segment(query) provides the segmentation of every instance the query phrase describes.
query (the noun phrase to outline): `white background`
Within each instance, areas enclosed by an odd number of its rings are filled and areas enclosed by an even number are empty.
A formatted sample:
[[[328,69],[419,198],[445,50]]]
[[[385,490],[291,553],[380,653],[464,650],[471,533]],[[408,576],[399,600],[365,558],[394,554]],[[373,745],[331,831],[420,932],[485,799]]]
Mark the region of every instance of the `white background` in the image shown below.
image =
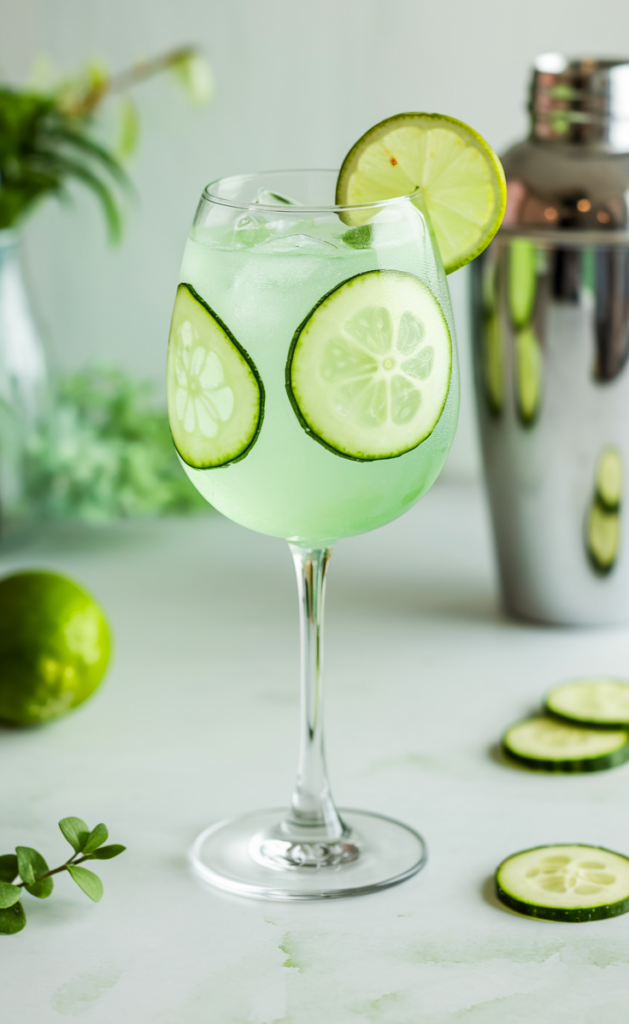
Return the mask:
[[[143,126],[140,150],[130,166],[139,201],[130,209],[122,248],[108,246],[102,220],[93,200],[76,192],[74,206],[61,208],[51,201],[37,213],[26,233],[26,264],[55,367],[68,370],[96,357],[118,363],[138,374],[162,383],[166,338],[175,281],[187,232],[202,186],[217,176],[257,169],[338,166],[350,146],[367,128],[384,117],[403,110],[434,110],[458,117],[478,129],[499,152],[526,133],[526,89],[530,66],[537,53],[556,49],[575,56],[629,53],[629,4],[622,0],[530,0],[520,4],[501,0],[255,0],[0,0],[0,63],[8,80],[23,82],[36,55],[46,53],[66,72],[78,67],[90,56],[101,56],[114,71],[137,59],[183,43],[198,43],[210,57],[217,84],[215,100],[208,109],[191,110],[170,80],[151,81],[136,90]],[[451,476],[474,476],[479,465],[472,399],[465,270],[451,279],[464,379],[460,428],[447,470]]]

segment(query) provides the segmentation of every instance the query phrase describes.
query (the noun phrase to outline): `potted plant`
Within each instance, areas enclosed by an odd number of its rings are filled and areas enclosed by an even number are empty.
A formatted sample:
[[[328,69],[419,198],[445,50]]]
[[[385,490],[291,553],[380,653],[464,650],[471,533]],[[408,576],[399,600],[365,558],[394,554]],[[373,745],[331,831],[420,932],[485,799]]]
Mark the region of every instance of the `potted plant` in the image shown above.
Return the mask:
[[[64,79],[48,89],[19,89],[0,84],[0,528],[5,528],[24,511],[25,496],[24,467],[28,440],[45,404],[47,388],[46,361],[22,276],[19,257],[20,234],[23,223],[44,199],[54,196],[63,197],[70,182],[76,182],[90,190],[101,205],[112,242],[120,238],[122,227],[122,199],[132,185],[122,162],[134,148],[137,138],[137,113],[129,94],[135,85],[161,72],[171,71],[181,80],[194,102],[207,102],[212,88],[209,66],[194,48],[182,47],[142,62],[114,76],[100,65],[91,64],[76,76]],[[120,118],[120,137],[117,149],[103,145],[94,135],[95,120],[105,101],[118,99]]]

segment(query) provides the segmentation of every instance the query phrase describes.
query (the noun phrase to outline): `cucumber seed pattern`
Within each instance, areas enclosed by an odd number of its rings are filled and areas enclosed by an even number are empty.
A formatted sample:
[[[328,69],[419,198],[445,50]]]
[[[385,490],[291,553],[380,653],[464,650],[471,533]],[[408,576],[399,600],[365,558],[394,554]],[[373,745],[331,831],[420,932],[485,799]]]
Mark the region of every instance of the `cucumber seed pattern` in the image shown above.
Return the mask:
[[[339,335],[328,340],[321,366],[321,378],[334,390],[337,409],[340,415],[349,417],[368,429],[378,429],[389,419],[398,426],[408,424],[418,412],[422,397],[419,385],[430,377],[434,363],[434,348],[427,343],[423,323],[409,311],[402,313],[396,334],[389,310],[381,306],[365,308],[344,323]]]
[[[177,330],[177,343],[175,369],[177,384],[175,395],[175,408],[178,419],[187,433],[199,433],[206,438],[216,438],[221,423],[225,423],[231,418],[234,408],[234,394],[232,389],[226,385],[223,365],[216,352],[207,350],[199,341],[198,332],[189,320],[185,320]]]
[[[313,438],[336,454],[362,461],[395,457],[412,450],[433,432],[443,410],[449,389],[452,359],[451,337],[441,307],[430,290],[414,275],[392,271],[371,271],[348,279],[327,295],[312,310],[295,334],[289,355],[286,379],[289,398],[300,423]]]
[[[193,468],[210,469],[228,465],[244,457],[257,438],[263,418],[264,390],[259,375],[248,355],[228,329],[190,285],[182,284],[178,288],[170,331],[167,372],[167,390],[169,421],[175,445],[182,460]]]
[[[593,895],[603,892],[605,888],[616,883],[616,877],[602,859],[589,859],[577,860],[565,854],[556,854],[539,858],[539,862],[527,871],[525,877],[534,880],[537,887],[545,892],[566,893],[573,891],[578,895]]]

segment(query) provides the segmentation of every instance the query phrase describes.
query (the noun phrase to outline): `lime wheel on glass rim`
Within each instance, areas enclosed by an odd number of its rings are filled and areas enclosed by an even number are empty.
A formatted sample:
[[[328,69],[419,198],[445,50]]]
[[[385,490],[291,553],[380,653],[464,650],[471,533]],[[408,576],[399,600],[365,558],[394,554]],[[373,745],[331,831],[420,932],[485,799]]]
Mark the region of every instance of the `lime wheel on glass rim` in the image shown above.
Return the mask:
[[[479,134],[459,120],[440,114],[416,112],[399,114],[384,120],[367,131],[352,148],[346,157],[339,173],[336,196],[337,203],[345,205],[369,204],[419,191],[418,203],[427,210],[446,273],[450,273],[471,261],[486,248],[501,224],[506,204],[506,184],[503,168],[496,154]]]

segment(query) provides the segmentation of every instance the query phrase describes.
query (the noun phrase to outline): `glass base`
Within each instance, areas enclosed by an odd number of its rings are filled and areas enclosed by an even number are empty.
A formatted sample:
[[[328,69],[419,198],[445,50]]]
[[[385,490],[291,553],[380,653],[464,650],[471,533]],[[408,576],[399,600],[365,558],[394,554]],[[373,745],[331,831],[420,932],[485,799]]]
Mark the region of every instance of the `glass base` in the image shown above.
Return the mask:
[[[195,872],[207,883],[238,895],[274,900],[308,900],[340,898],[369,893],[395,885],[412,876],[424,866],[427,856],[425,843],[413,829],[392,819],[368,812],[349,810],[339,811],[347,832],[338,840],[328,841],[310,836],[285,838],[280,823],[285,816],[283,809],[251,813],[213,825],[198,836],[190,852],[190,861]]]

